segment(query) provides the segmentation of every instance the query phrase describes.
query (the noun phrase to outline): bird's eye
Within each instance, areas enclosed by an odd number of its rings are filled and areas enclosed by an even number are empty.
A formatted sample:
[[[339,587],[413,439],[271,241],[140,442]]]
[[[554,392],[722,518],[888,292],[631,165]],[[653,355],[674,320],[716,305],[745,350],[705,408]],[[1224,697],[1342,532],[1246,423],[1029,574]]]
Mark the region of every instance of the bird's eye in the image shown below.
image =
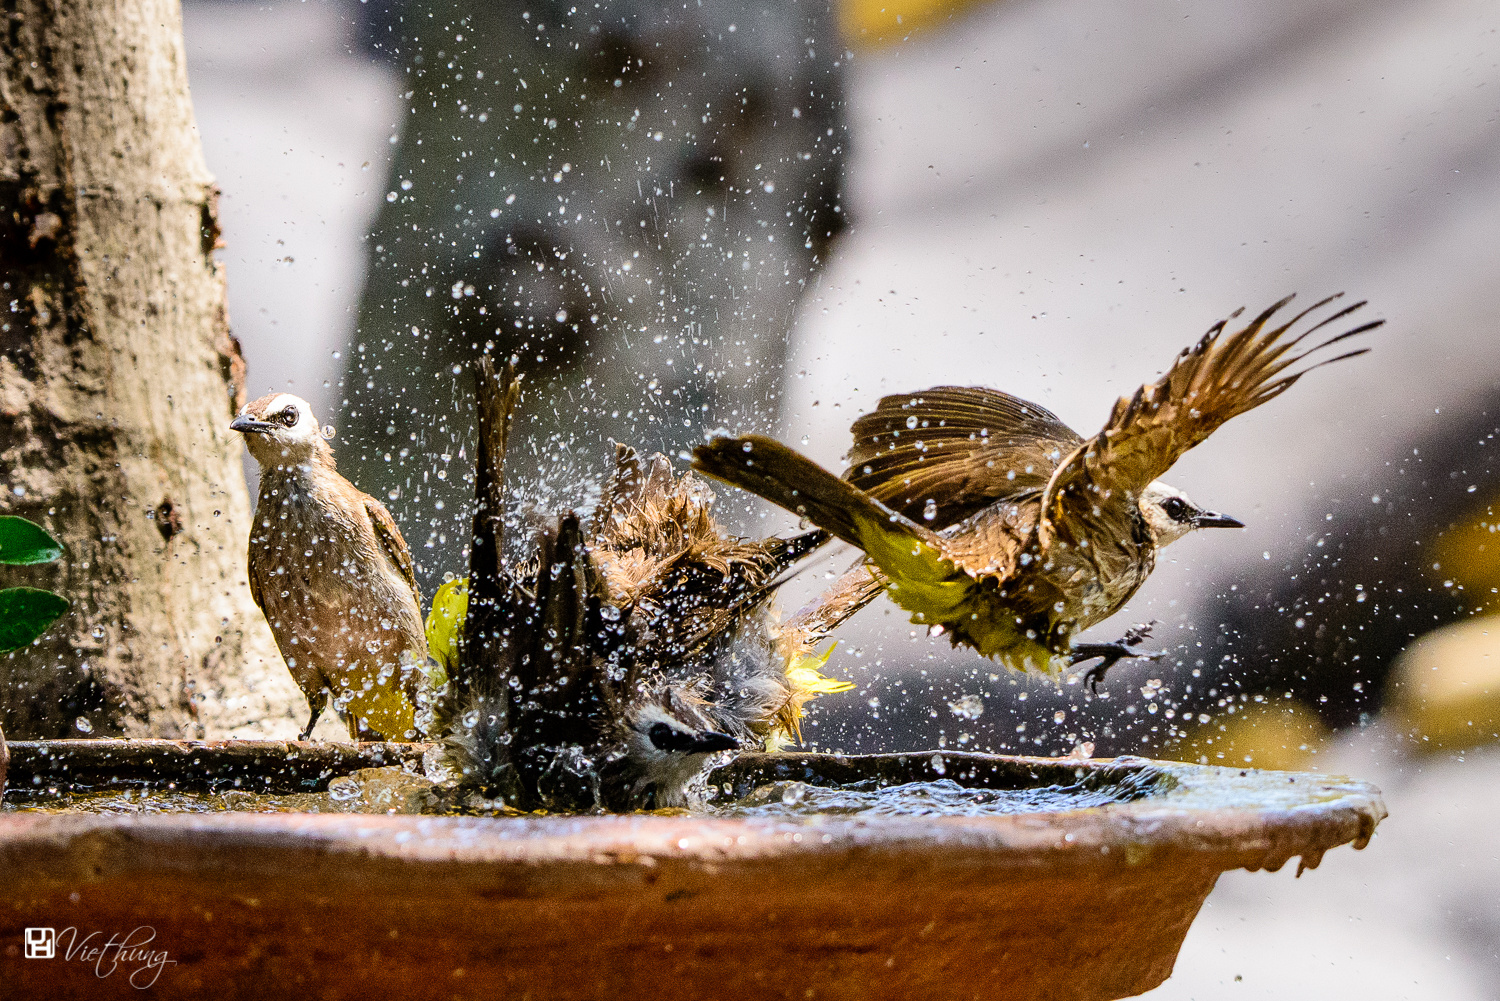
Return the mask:
[[[1180,498],[1170,497],[1161,504],[1162,508],[1169,517],[1175,521],[1186,521],[1190,514],[1188,507]]]
[[[297,411],[293,408],[287,408],[280,414],[279,421],[288,427],[292,427],[297,423],[298,417]]]
[[[677,730],[664,722],[657,722],[651,726],[648,732],[648,736],[651,742],[658,750],[667,751],[687,751],[694,745],[694,735]]]

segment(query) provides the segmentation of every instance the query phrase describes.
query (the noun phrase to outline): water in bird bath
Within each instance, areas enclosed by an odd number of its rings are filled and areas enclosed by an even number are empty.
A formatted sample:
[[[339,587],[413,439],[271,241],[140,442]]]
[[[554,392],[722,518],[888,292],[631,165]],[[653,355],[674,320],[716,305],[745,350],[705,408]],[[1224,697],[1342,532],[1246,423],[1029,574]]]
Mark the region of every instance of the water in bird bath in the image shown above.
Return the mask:
[[[1040,789],[1018,790],[972,789],[949,779],[884,786],[873,780],[831,787],[796,781],[769,783],[724,808],[729,813],[750,816],[779,816],[817,814],[891,816],[976,816],[1044,812],[1103,806],[1122,800],[1108,791],[1086,791],[1074,786],[1051,786]]]

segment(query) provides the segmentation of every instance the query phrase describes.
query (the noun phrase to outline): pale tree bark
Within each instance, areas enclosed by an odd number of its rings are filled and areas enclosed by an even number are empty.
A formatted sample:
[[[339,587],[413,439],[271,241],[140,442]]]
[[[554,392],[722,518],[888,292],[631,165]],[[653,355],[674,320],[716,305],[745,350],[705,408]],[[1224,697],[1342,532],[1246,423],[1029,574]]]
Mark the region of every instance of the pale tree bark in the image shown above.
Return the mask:
[[[71,599],[74,607],[37,644],[0,658],[0,724],[13,737],[108,735],[183,737],[295,734],[302,703],[247,588],[244,557],[251,514],[235,435],[226,428],[242,386],[243,363],[229,332],[222,267],[212,258],[218,235],[214,186],[204,161],[189,97],[178,0],[7,0],[0,110],[0,512],[24,515],[48,527],[68,548],[60,564],[5,572],[4,582],[48,587]]]

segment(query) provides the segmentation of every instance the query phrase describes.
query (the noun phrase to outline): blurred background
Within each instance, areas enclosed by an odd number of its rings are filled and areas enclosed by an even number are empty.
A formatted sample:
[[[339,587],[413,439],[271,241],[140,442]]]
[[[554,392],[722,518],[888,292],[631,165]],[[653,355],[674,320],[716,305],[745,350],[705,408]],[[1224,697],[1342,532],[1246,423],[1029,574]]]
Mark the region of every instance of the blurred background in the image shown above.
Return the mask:
[[[1099,639],[1154,618],[1161,662],[1117,666],[1097,699],[1077,686],[1017,680],[927,637],[885,602],[852,622],[829,670],[860,688],[820,700],[804,733],[820,747],[848,751],[943,746],[1049,755],[1074,749],[1344,772],[1381,785],[1392,814],[1366,852],[1334,851],[1314,873],[1227,874],[1196,924],[1162,998],[1500,998],[1500,632],[1490,629],[1500,580],[1500,469],[1500,12],[1486,0],[1155,2],[873,0],[599,4],[315,0],[269,3],[186,0],[190,80],[209,163],[221,186],[231,317],[249,364],[251,391],[292,390],[337,428],[340,468],[391,507],[422,563],[424,591],[463,566],[471,429],[465,361],[486,345],[519,358],[531,381],[516,485],[526,504],[584,504],[611,437],[675,454],[715,428],[770,431],[838,469],[851,421],[885,394],[945,383],[993,385],[1046,406],[1083,433],[1231,309],[1344,290],[1387,319],[1364,358],[1320,371],[1271,404],[1230,424],[1176,466],[1171,482],[1249,527],[1184,540]],[[792,527],[781,513],[722,495],[725,519],[750,534]],[[853,558],[836,550],[785,590],[793,607]]]

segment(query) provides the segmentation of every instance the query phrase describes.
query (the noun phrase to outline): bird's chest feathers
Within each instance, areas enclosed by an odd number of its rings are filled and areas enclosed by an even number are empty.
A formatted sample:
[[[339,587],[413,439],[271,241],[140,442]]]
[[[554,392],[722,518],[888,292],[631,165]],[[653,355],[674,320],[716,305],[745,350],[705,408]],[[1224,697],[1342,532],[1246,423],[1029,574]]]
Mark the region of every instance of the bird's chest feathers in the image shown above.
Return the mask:
[[[263,482],[250,546],[252,570],[259,577],[268,602],[278,599],[323,606],[350,607],[368,600],[371,587],[382,574],[372,529],[362,521],[363,509],[348,510],[342,498],[310,476],[293,474],[267,477]]]
[[[1071,531],[1057,533],[1046,548],[1037,555],[1042,573],[1063,597],[1056,618],[1077,623],[1081,629],[1110,616],[1135,593],[1154,568],[1156,548],[1147,525],[1132,502],[1116,511],[1102,510],[1097,517],[1069,526]]]

